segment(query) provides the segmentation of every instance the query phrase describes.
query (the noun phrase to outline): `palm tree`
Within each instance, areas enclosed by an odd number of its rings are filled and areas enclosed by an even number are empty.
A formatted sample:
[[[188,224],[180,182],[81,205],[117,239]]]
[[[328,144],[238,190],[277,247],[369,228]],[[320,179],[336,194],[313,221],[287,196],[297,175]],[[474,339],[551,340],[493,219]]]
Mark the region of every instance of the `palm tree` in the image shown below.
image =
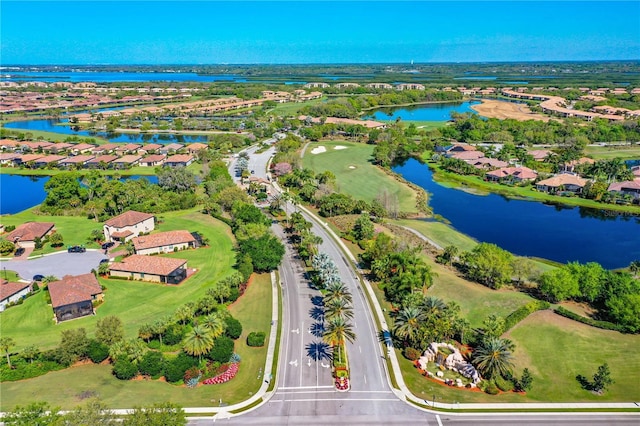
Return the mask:
[[[154,335],[154,330],[152,325],[147,323],[140,325],[140,327],[138,333],[139,337],[144,340],[148,343],[150,338]]]
[[[340,317],[334,317],[329,322],[326,330],[323,335],[323,339],[325,342],[330,344],[334,347],[344,345],[345,341],[354,342],[356,338],[356,336],[353,330],[353,326],[344,319]],[[341,362],[340,357],[337,362]],[[338,354],[340,354],[340,350],[338,350]]]
[[[352,295],[345,284],[339,281],[337,282],[333,282],[329,284],[325,287],[326,293],[323,299],[325,305],[329,304],[335,299],[343,299],[350,304],[354,303]]]
[[[418,335],[419,337],[421,323],[425,320],[425,314],[419,307],[405,307],[400,311],[395,319],[393,330],[396,336],[412,344],[417,341]]]
[[[510,340],[491,337],[483,341],[482,345],[475,350],[473,354],[473,361],[476,366],[483,376],[491,379],[499,375],[504,376],[510,372],[513,366],[512,360],[513,358],[512,352],[514,349],[514,345]]]
[[[208,328],[203,326],[197,325],[184,337],[183,344],[183,348],[185,352],[193,356],[198,356],[200,359],[202,355],[208,353],[213,348],[214,340],[212,331]]]
[[[422,302],[420,306],[425,315],[429,315],[427,316],[438,314],[445,310],[447,306],[444,301],[435,297],[431,296],[429,297],[425,297]]]
[[[194,309],[193,304],[184,304],[177,308],[177,309],[174,314],[174,318],[184,325],[188,319],[192,318],[194,313]]]
[[[223,318],[219,314],[214,313],[207,316],[201,321],[201,325],[206,328],[210,330],[214,339],[222,335],[226,328],[226,324]]]
[[[330,321],[333,317],[340,317],[343,319],[348,320],[353,319],[354,313],[353,308],[349,302],[349,301],[343,298],[335,298],[331,300],[331,302],[325,305],[325,318]]]
[[[10,337],[4,337],[0,338],[0,349],[1,349],[5,352],[9,368],[11,368],[11,363],[9,353],[10,349],[14,346],[15,346],[15,341]]]

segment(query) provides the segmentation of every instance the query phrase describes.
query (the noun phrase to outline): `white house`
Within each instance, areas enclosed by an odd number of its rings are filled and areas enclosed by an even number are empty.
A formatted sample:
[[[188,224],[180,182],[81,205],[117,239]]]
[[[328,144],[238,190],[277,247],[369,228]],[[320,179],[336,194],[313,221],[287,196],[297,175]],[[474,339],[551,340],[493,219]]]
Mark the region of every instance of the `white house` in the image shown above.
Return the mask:
[[[3,279],[0,282],[0,312],[4,311],[9,303],[15,302],[25,297],[31,290],[31,284],[22,282],[9,282]]]
[[[154,215],[131,210],[107,220],[104,224],[103,232],[104,230],[105,241],[120,241],[125,242],[133,238],[138,236],[142,233],[147,233],[155,230],[155,224]]]

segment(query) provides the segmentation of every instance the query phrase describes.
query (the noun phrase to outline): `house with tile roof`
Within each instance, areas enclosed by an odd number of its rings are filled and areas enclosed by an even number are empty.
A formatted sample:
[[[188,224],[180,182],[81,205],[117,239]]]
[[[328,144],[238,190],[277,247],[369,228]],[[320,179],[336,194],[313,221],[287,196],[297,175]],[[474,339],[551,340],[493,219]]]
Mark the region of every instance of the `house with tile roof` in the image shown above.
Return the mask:
[[[163,165],[166,158],[166,155],[162,154],[153,154],[141,159],[139,163],[140,167],[154,167]]]
[[[67,275],[61,280],[48,283],[48,290],[51,297],[51,303],[57,323],[64,321],[88,315],[94,314],[93,301],[98,301],[103,300],[103,295],[102,288],[93,272],[75,276]]]
[[[22,282],[10,282],[6,280],[0,278],[0,312],[4,311],[8,304],[16,302],[26,297],[26,296],[31,290],[31,284]]]
[[[508,182],[512,182],[517,183],[535,180],[538,176],[537,172],[529,168],[522,166],[524,167],[504,167],[491,171],[486,174],[487,179],[491,181]]]
[[[186,278],[187,274],[187,260],[183,259],[169,258],[154,256],[148,256],[135,254],[123,259],[121,262],[112,263],[109,267],[111,277],[116,277],[125,279],[155,282],[169,284],[178,284]]]
[[[552,177],[548,179],[542,180],[536,183],[536,190],[552,193],[563,191],[578,193],[581,193],[588,180],[573,174],[563,173]]]
[[[132,241],[136,254],[147,255],[161,253],[167,253],[196,247],[196,240],[192,234],[186,230],[176,230],[135,237]]]
[[[164,166],[171,167],[186,167],[192,164],[195,160],[193,156],[186,154],[177,154],[168,157],[165,159]]]
[[[151,214],[131,210],[107,220],[104,224],[103,229],[106,242],[115,241],[125,242],[133,238],[138,236],[142,233],[149,233],[155,229],[155,217]]]
[[[55,223],[43,222],[27,222],[18,226],[5,237],[8,241],[13,242],[17,247],[26,248],[35,248],[35,239],[42,239],[54,232]]]
[[[616,182],[611,183],[608,188],[608,192],[616,192],[620,193],[624,195],[630,195],[635,201],[640,201],[640,178],[638,178],[630,181]]]

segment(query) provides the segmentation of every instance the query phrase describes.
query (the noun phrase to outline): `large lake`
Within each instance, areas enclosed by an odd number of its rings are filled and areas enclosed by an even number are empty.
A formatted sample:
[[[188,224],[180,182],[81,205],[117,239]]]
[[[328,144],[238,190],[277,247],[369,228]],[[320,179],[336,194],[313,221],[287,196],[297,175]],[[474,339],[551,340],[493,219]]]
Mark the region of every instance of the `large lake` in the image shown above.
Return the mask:
[[[0,174],[0,214],[15,214],[42,203],[46,197],[46,193],[44,189],[44,184],[51,178],[48,176],[28,176],[18,175]],[[123,177],[123,179],[134,179],[145,178],[154,183],[158,183],[157,176],[137,176],[131,176]]]
[[[97,132],[85,130],[74,131],[71,126],[58,124],[68,122],[68,119],[40,119],[36,120],[30,120],[9,122],[4,124],[5,128],[28,131],[44,131],[69,135],[75,135],[83,137],[100,137],[112,142],[139,143],[155,143],[166,144],[175,142],[180,143],[207,142],[208,137],[205,135],[180,135],[164,133],[117,133]]]
[[[32,81],[53,82],[62,81],[66,81],[74,83],[79,82],[94,82],[98,83],[121,82],[149,82],[158,81],[181,82],[213,82],[222,81],[247,82],[245,78],[234,75],[201,75],[194,73],[184,73],[162,72],[155,73],[117,72],[4,72],[2,75],[2,80],[19,82]]]
[[[465,102],[443,103],[431,104],[427,104],[408,107],[394,108],[385,108],[377,110],[373,113],[365,117],[376,120],[396,120],[398,117],[404,121],[447,121],[451,119],[451,112],[464,113],[469,112],[474,113],[470,106],[481,103],[478,101],[469,101]]]
[[[419,185],[430,193],[429,204],[435,213],[449,220],[455,229],[481,242],[491,242],[515,254],[545,258],[564,263],[571,261],[587,262],[595,261],[610,269],[628,266],[631,261],[640,259],[640,212],[636,215],[625,214],[578,207],[549,205],[539,202],[510,199],[496,194],[476,195],[457,189],[444,187],[433,181],[431,171],[428,166],[410,158],[403,164],[392,168],[409,181]]]

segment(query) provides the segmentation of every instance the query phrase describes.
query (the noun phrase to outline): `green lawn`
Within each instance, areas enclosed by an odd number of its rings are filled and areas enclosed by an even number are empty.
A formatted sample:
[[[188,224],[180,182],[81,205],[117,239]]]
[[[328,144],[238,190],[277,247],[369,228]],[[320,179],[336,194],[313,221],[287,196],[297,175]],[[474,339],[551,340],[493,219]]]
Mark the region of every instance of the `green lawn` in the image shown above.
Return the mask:
[[[322,141],[308,145],[303,161],[304,167],[309,167],[317,173],[328,170],[335,174],[339,192],[350,194],[357,199],[362,199],[368,202],[373,200],[385,190],[390,194],[396,195],[399,201],[400,211],[414,213],[418,211],[416,207],[416,193],[406,185],[398,181],[375,166],[370,162],[373,150],[373,145],[360,144],[343,141]],[[327,151],[319,154],[311,154],[312,149],[323,145]],[[333,149],[337,146],[343,146],[348,148],[339,150]]]
[[[35,130],[19,129],[11,128],[7,128],[8,131],[19,133],[32,133],[34,140],[44,140],[52,142],[60,142],[64,141],[68,138],[72,137],[73,135],[51,132]],[[96,136],[82,136],[78,135],[78,137],[83,139],[90,138],[94,139],[96,144],[103,144],[108,143],[108,140],[104,138]],[[30,117],[27,119],[39,119],[39,117]],[[19,119],[23,121],[23,118]]]
[[[327,98],[323,98],[297,103],[287,103],[279,104],[273,108],[268,110],[268,113],[271,114],[282,117],[291,116],[299,116],[298,111],[302,108],[306,106],[313,105],[321,102]]]
[[[612,147],[604,146],[587,146],[585,149],[585,154],[590,156],[597,160],[602,159],[622,158],[625,159],[640,159],[640,145],[633,146],[624,146],[620,147],[610,146]]]
[[[68,171],[69,170],[52,169],[40,168],[34,169],[10,167],[1,167],[0,173],[7,174],[31,176],[51,176]],[[111,169],[107,170],[100,170],[100,174],[111,176],[117,174],[123,176],[141,175],[142,176],[155,176],[155,167],[143,167],[137,166],[129,169],[115,170]],[[198,169],[193,169],[194,163],[187,168],[190,169],[196,174]],[[78,172],[82,173],[83,169]]]
[[[56,372],[49,373],[43,376],[18,382],[7,382],[0,384],[0,393],[3,397],[0,402],[0,409],[5,410],[34,399],[35,394],[39,400],[47,401],[53,406],[58,406],[64,409],[72,408],[81,402],[79,395],[83,392],[94,392],[108,406],[114,408],[129,408],[134,404],[143,405],[169,401],[185,406],[218,406],[221,398],[225,404],[233,404],[247,399],[260,388],[263,378],[259,373],[265,364],[267,345],[261,348],[254,348],[246,346],[246,337],[250,331],[261,330],[269,335],[271,316],[271,287],[269,274],[254,275],[244,295],[230,307],[231,314],[243,324],[243,335],[236,341],[235,350],[241,357],[240,369],[236,377],[229,382],[219,385],[201,385],[193,389],[150,380],[134,381],[120,381],[111,374],[111,366],[95,365],[83,365]],[[62,389],[59,383],[64,383]]]
[[[194,211],[183,211],[158,215],[163,222],[158,226],[161,231],[180,229],[199,232],[210,239],[210,246],[171,254],[166,256],[188,259],[188,267],[197,269],[197,273],[178,286],[171,286],[144,282],[109,279],[100,279],[101,283],[108,288],[105,292],[105,302],[97,308],[95,316],[85,317],[56,325],[53,321],[53,313],[51,307],[46,305],[43,292],[27,299],[22,305],[10,309],[2,314],[2,334],[15,340],[17,350],[34,343],[42,349],[54,347],[59,341],[59,335],[62,330],[82,327],[86,328],[89,335],[93,335],[96,321],[108,315],[116,315],[123,321],[127,337],[137,336],[137,331],[141,324],[154,321],[164,315],[171,315],[179,305],[191,301],[195,301],[204,295],[209,286],[231,272],[235,259],[230,231],[226,225],[210,217]],[[84,230],[80,235],[89,235]],[[69,220],[75,218],[63,218]]]
[[[516,368],[519,372],[525,367],[529,368],[535,378],[533,389],[527,394],[530,399],[540,401],[550,400],[559,402],[570,401],[638,401],[640,397],[640,358],[638,354],[640,347],[640,335],[629,335],[595,328],[557,315],[550,311],[541,311],[531,315],[511,330],[507,335],[516,345]],[[597,369],[604,361],[608,363],[615,383],[604,395],[598,396],[582,389],[575,377],[581,374],[590,380]]]
[[[100,248],[96,243],[87,243],[92,230],[102,230],[102,223],[91,220],[78,216],[53,216],[36,214],[35,211],[37,207],[12,215],[2,215],[2,221],[4,225],[13,225],[17,226],[28,221],[45,222],[51,222],[55,223],[56,232],[62,234],[64,241],[64,245],[60,248],[53,248],[50,244],[46,244],[41,250],[34,251],[32,255],[44,254],[64,250],[69,245],[80,245],[84,244],[87,248]]]
[[[442,222],[429,219],[403,219],[401,220],[394,220],[390,222],[411,228],[419,232],[444,248],[450,245],[454,245],[461,250],[466,251],[473,249],[478,243],[470,237],[457,231],[450,226]]]

